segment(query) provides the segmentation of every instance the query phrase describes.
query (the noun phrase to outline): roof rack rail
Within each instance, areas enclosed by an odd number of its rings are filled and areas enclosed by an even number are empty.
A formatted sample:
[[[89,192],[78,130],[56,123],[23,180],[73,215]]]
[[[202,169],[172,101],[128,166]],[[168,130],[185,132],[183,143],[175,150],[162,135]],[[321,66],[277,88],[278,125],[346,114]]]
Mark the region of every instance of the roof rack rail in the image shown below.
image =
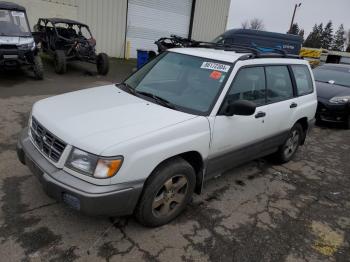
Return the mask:
[[[158,52],[161,53],[171,48],[191,47],[202,48],[210,48],[228,51],[234,51],[238,53],[250,53],[252,58],[286,58],[303,59],[297,55],[289,54],[282,49],[274,48],[269,48],[272,52],[266,52],[260,51],[258,47],[253,47],[244,45],[232,44],[225,44],[210,42],[199,41],[193,40],[175,35],[171,35],[170,37],[165,37],[161,38],[155,42],[158,48]]]

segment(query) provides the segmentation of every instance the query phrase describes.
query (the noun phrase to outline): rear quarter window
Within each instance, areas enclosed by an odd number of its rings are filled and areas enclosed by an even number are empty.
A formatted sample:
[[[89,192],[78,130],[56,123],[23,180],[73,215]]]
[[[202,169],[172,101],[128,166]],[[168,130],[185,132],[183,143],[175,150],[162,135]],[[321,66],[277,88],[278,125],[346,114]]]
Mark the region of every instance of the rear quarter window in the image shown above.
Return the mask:
[[[301,96],[309,94],[313,92],[313,84],[310,72],[307,66],[303,65],[292,65],[291,67],[295,78],[298,96]]]

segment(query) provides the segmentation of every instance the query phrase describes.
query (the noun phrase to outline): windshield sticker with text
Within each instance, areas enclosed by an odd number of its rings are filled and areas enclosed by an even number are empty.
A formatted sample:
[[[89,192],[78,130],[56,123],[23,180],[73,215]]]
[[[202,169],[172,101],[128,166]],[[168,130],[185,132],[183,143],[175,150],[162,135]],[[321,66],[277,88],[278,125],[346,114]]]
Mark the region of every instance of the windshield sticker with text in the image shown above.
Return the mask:
[[[224,72],[228,72],[230,68],[230,66],[224,64],[208,62],[203,62],[203,64],[201,66],[202,69],[207,69],[219,71]]]
[[[24,17],[24,13],[23,12],[13,11],[11,13],[13,17]]]

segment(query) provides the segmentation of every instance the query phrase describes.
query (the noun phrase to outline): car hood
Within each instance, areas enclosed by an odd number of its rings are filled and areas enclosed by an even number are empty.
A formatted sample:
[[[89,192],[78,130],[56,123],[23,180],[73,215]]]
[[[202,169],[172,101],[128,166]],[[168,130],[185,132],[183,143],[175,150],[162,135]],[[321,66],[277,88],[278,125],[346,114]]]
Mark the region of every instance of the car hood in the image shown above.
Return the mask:
[[[69,144],[95,154],[101,154],[104,149],[108,147],[176,124],[197,117],[197,116],[170,109],[147,101],[123,91],[113,85],[98,87],[56,96],[39,101],[33,107],[32,115],[46,128],[60,139]]]
[[[29,44],[33,42],[35,42],[34,41],[33,37],[18,37],[4,36],[0,36],[0,45],[18,45]]]
[[[338,85],[320,82],[317,82],[316,80],[317,96],[321,98],[328,99],[328,100],[336,96],[341,96],[350,95],[350,87],[346,87]]]

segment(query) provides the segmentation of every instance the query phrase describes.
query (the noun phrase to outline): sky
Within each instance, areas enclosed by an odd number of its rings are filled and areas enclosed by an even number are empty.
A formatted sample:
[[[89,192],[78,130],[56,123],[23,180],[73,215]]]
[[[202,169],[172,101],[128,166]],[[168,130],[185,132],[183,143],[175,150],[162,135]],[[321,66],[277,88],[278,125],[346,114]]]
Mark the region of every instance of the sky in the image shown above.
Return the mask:
[[[231,0],[230,10],[227,25],[227,29],[240,28],[242,22],[255,18],[258,18],[263,20],[266,31],[270,31],[284,33],[288,31],[290,25],[295,4],[302,3],[301,6],[297,9],[294,22],[297,22],[301,28],[305,29],[305,35],[306,37],[311,30],[315,23],[326,23],[332,19],[334,31],[336,31],[339,25],[343,23],[346,30],[350,30],[350,0],[266,0]]]

